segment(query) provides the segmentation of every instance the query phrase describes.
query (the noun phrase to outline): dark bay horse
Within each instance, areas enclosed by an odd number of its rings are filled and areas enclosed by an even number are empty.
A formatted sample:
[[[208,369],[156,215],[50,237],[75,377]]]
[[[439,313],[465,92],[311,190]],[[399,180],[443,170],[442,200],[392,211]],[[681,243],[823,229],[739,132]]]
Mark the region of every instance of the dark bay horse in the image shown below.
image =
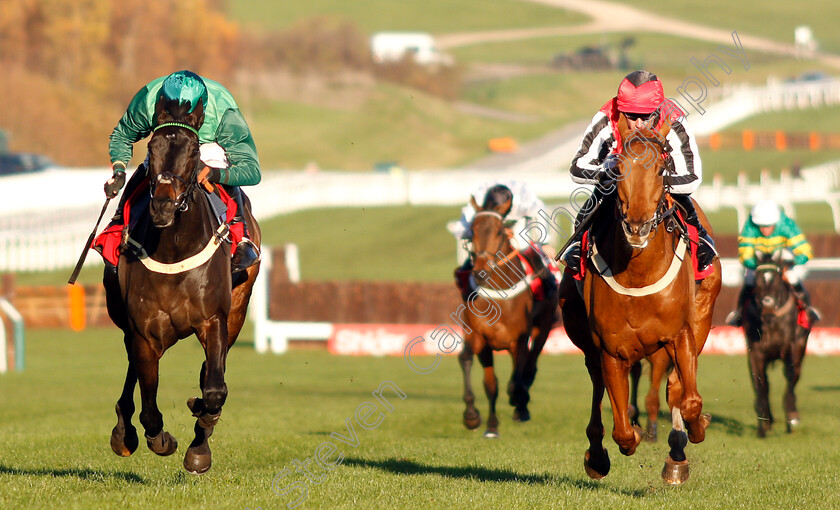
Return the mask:
[[[149,142],[148,174],[151,197],[148,216],[129,231],[132,240],[141,247],[138,254],[123,250],[115,273],[106,269],[104,280],[109,316],[122,331],[129,361],[122,394],[116,405],[118,421],[112,432],[111,447],[118,456],[130,456],[138,446],[137,431],[130,422],[135,410],[133,397],[135,386],[139,380],[142,408],[139,416],[149,448],[158,455],[170,455],[177,450],[177,441],[164,427],[163,418],[156,401],[157,396],[159,361],[165,351],[179,340],[195,334],[207,354],[200,373],[201,397],[190,398],[187,405],[196,419],[195,436],[185,454],[184,466],[191,473],[204,473],[212,466],[208,440],[220,416],[227,394],[224,376],[227,354],[242,328],[253,284],[259,269],[259,263],[233,276],[231,272],[231,247],[223,227],[212,223],[212,214],[203,189],[196,182],[197,173],[204,166],[200,161],[198,131],[204,116],[201,103],[190,113],[176,101],[160,102],[156,110],[157,126]],[[259,243],[261,231],[248,210],[243,213],[254,242]]]
[[[755,288],[751,296],[744,304],[743,325],[747,343],[749,364],[755,396],[755,409],[758,418],[757,435],[762,439],[770,429],[774,420],[770,410],[767,367],[778,359],[784,362],[784,373],[787,383],[783,401],[786,417],[786,429],[789,434],[793,426],[799,424],[799,417],[794,390],[800,376],[810,329],[797,324],[798,309],[793,289],[784,277],[784,273],[793,263],[782,259],[782,249],[771,255],[757,252],[758,265],[755,271]]]
[[[599,208],[598,224],[603,226],[592,244],[592,254],[586,258],[586,272],[580,294],[570,274],[565,274],[559,290],[564,326],[572,342],[583,351],[593,388],[590,422],[585,430],[590,444],[584,459],[586,473],[594,479],[608,475],[610,467],[609,455],[603,445],[604,428],[601,415],[601,402],[606,389],[613,410],[614,426],[612,437],[624,455],[632,455],[641,440],[641,433],[632,427],[628,412],[628,374],[633,364],[663,348],[676,367],[668,379],[668,403],[671,410],[673,429],[669,436],[670,451],[662,475],[666,483],[679,484],[688,479],[688,462],[683,449],[689,440],[694,443],[702,442],[712,417],[702,412],[702,399],[697,389],[697,358],[704,345],[710,329],[713,307],[721,285],[719,261],[715,260],[713,273],[696,285],[691,259],[686,250],[687,242],[669,218],[675,207],[664,183],[666,140],[670,125],[666,122],[659,131],[647,128],[632,130],[622,114],[617,124],[622,143],[622,175],[616,183],[616,208]],[[711,229],[698,206],[697,211],[705,227]]]
[[[474,404],[475,398],[471,385],[470,375],[474,352],[484,370],[484,387],[490,406],[485,438],[498,438],[498,420],[495,407],[498,394],[498,382],[494,370],[493,351],[508,350],[513,360],[513,372],[508,387],[509,403],[516,408],[513,415],[514,421],[528,421],[530,416],[527,406],[530,399],[529,392],[537,371],[537,359],[544,345],[553,323],[556,306],[555,288],[545,289],[548,294],[540,302],[534,299],[521,261],[510,241],[510,231],[505,228],[505,216],[511,205],[510,199],[491,207],[487,200],[480,208],[473,198],[471,202],[476,212],[472,225],[472,246],[469,253],[473,261],[472,277],[478,288],[466,301],[464,307],[465,343],[459,359],[463,374],[465,410],[463,414],[464,425],[472,431],[481,425],[481,416]],[[538,275],[540,270],[546,271],[538,253],[530,250],[524,255]]]

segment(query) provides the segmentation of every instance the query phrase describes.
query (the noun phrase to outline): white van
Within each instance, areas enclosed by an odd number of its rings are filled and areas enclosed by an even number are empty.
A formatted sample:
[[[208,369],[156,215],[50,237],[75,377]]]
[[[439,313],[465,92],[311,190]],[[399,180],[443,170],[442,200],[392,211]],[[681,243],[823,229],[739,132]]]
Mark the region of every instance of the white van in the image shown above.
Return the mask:
[[[416,63],[423,65],[453,65],[453,60],[451,56],[440,51],[436,46],[434,39],[430,34],[421,32],[377,32],[371,38],[371,48],[373,60],[377,63],[396,62],[408,55],[412,56]]]

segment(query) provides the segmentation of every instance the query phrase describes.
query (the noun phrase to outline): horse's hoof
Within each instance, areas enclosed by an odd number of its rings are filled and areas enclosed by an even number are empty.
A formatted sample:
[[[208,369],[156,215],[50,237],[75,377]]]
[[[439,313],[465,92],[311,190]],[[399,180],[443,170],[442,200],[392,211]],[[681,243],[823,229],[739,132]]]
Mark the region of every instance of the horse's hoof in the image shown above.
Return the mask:
[[[792,433],[793,429],[798,427],[800,423],[800,421],[798,417],[796,418],[791,418],[786,421],[786,429],[787,433]]]
[[[584,466],[586,474],[592,479],[601,479],[608,475],[610,468],[610,462],[607,450],[604,447],[602,457],[593,460],[591,456],[590,450],[585,451]]]
[[[669,456],[666,460],[662,472],[662,478],[664,482],[670,485],[679,485],[686,481],[689,477],[689,463],[687,460],[683,461],[675,461]]]
[[[488,429],[484,433],[483,437],[486,439],[495,439],[499,438],[499,435],[498,430],[492,429],[494,430]]]
[[[657,442],[658,438],[658,432],[656,423],[650,422],[652,423],[648,423],[647,428],[643,435],[643,440],[650,442]]]
[[[185,455],[184,462],[184,466],[187,471],[192,474],[199,475],[207,472],[211,466],[211,452],[206,441],[198,446],[189,448]]]
[[[119,422],[118,425],[114,427],[110,441],[111,448],[118,456],[127,457],[135,452],[139,444],[139,439],[135,428],[130,425],[127,427],[123,428]]]
[[[693,424],[689,423],[686,424],[688,431],[688,435],[690,442],[696,444],[702,442],[705,438],[705,431],[711,423],[712,419],[711,415],[708,413],[702,413]]]
[[[530,420],[530,412],[526,409],[522,411],[514,410],[513,416],[513,420],[517,422],[526,422]]]
[[[481,418],[480,414],[476,409],[472,412],[466,410],[463,415],[463,422],[465,426],[468,430],[474,430],[478,428],[481,424]]]
[[[203,400],[199,397],[192,397],[187,401],[187,405],[191,412],[194,417],[198,417],[202,413],[204,409],[204,405]]]
[[[147,440],[147,444],[150,450],[161,456],[167,456],[173,454],[177,449],[178,444],[176,439],[169,433],[165,431],[161,431],[158,435],[153,437],[145,436]]]

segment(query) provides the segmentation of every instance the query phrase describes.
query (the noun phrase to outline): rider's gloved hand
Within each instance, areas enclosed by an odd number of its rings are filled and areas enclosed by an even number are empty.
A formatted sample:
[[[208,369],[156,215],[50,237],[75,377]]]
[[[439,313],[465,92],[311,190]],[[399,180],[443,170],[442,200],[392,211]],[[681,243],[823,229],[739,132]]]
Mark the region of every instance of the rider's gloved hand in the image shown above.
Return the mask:
[[[119,192],[125,184],[126,180],[126,166],[123,162],[117,161],[112,164],[111,167],[113,172],[112,177],[107,180],[104,187],[106,198],[111,199],[117,196]]]

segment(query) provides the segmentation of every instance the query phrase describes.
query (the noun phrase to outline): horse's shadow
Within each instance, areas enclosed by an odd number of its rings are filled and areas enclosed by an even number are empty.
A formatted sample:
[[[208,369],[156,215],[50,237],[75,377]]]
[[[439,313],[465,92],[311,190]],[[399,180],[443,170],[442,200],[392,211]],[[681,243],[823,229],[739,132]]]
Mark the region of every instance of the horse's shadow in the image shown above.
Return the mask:
[[[374,468],[400,475],[433,474],[455,479],[467,479],[485,482],[523,482],[529,484],[554,485],[563,484],[579,489],[613,492],[625,496],[640,498],[645,497],[648,491],[643,489],[630,490],[609,486],[590,479],[576,478],[563,475],[520,474],[506,469],[494,469],[477,466],[430,466],[406,459],[397,459],[373,460],[354,458],[346,458],[342,464],[350,466]]]
[[[32,476],[69,477],[75,477],[83,480],[102,481],[111,478],[116,479],[135,484],[145,484],[146,480],[142,477],[134,473],[121,471],[113,472],[108,472],[90,469],[69,468],[63,469],[51,469],[47,468],[33,469],[11,467],[4,464],[0,464],[0,474]]]
[[[743,436],[748,428],[755,430],[755,427],[749,427],[745,425],[739,420],[725,416],[713,413],[712,416],[712,426],[718,425],[721,426],[727,435]]]

